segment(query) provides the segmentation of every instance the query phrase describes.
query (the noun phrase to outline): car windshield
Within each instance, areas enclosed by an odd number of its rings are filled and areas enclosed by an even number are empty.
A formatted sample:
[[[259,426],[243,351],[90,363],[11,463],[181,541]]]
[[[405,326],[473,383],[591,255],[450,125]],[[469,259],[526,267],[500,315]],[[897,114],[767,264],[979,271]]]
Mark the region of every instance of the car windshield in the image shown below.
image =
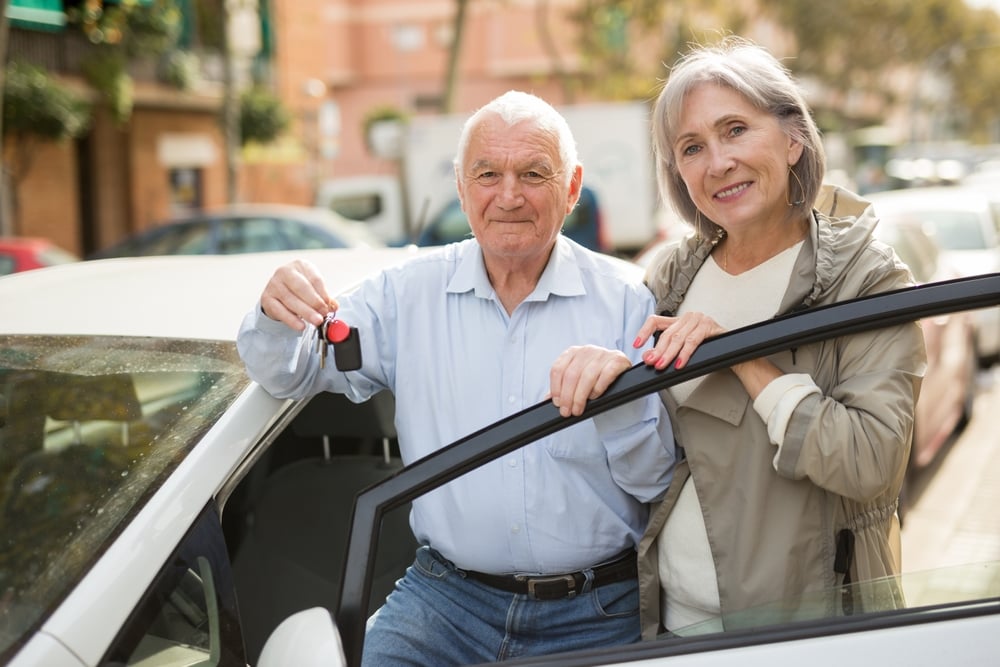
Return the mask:
[[[249,383],[232,343],[112,337],[0,336],[0,536],[0,654],[42,621],[154,491]]]

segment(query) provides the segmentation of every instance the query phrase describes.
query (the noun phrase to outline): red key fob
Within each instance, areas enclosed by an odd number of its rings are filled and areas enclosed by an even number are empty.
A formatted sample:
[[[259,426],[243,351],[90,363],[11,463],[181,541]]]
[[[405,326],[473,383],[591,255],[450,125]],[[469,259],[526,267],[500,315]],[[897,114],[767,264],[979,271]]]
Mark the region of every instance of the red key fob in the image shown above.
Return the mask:
[[[359,369],[362,365],[362,356],[358,331],[356,327],[351,327],[341,320],[333,319],[326,327],[326,339],[333,345],[336,368],[341,371],[350,371]]]

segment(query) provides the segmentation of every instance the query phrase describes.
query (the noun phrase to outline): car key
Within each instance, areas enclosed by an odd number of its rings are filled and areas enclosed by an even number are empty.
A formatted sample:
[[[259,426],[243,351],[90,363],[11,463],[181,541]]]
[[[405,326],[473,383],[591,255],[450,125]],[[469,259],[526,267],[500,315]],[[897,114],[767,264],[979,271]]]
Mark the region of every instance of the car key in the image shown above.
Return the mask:
[[[316,353],[319,354],[320,360],[320,368],[324,370],[328,351],[328,343],[326,337],[326,331],[328,324],[328,318],[325,318],[323,322],[319,325],[317,325],[316,338]]]
[[[359,369],[362,365],[362,359],[359,335],[357,328],[349,326],[342,320],[337,319],[335,312],[327,315],[320,327],[322,343],[321,358],[321,368],[325,367],[325,360],[329,344],[333,344],[336,368],[341,371],[350,371]]]

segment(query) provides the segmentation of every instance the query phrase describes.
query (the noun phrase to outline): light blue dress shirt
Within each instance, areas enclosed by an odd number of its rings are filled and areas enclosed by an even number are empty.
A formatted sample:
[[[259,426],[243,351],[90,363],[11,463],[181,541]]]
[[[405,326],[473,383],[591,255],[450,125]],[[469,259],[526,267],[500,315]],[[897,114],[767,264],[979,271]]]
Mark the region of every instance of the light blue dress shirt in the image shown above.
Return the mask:
[[[320,370],[312,326],[301,335],[262,314],[259,304],[244,318],[237,343],[250,377],[277,397],[304,398],[323,391],[340,392],[359,402],[386,388],[396,395],[396,425],[403,462],[410,463],[491,423],[545,400],[550,387],[549,370],[559,354],[572,345],[591,344],[623,350],[636,363],[642,354],[630,344],[655,304],[651,294],[631,267],[560,237],[535,290],[508,316],[488,280],[480,248],[475,240],[462,241],[378,274],[348,294],[338,295],[338,318],[359,329],[364,365],[359,371],[341,373],[330,363]],[[461,568],[492,573],[552,574],[579,570],[600,563],[638,543],[648,517],[647,503],[661,496],[673,474],[674,448],[668,417],[657,394],[605,413],[610,429],[600,437],[592,419],[584,421],[491,462],[414,501],[410,524],[419,542],[430,545]]]

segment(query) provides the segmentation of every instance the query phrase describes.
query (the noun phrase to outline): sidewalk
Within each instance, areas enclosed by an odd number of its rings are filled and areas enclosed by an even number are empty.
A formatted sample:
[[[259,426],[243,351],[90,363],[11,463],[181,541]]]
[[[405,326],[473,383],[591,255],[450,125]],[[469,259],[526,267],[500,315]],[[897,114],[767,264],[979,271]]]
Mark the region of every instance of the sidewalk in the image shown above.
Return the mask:
[[[1000,377],[995,370],[984,376],[971,423],[934,464],[917,478],[915,486],[915,503],[907,513],[902,531],[902,564],[904,572],[923,571],[957,565],[1000,560],[1000,431],[994,420],[1000,413]]]

